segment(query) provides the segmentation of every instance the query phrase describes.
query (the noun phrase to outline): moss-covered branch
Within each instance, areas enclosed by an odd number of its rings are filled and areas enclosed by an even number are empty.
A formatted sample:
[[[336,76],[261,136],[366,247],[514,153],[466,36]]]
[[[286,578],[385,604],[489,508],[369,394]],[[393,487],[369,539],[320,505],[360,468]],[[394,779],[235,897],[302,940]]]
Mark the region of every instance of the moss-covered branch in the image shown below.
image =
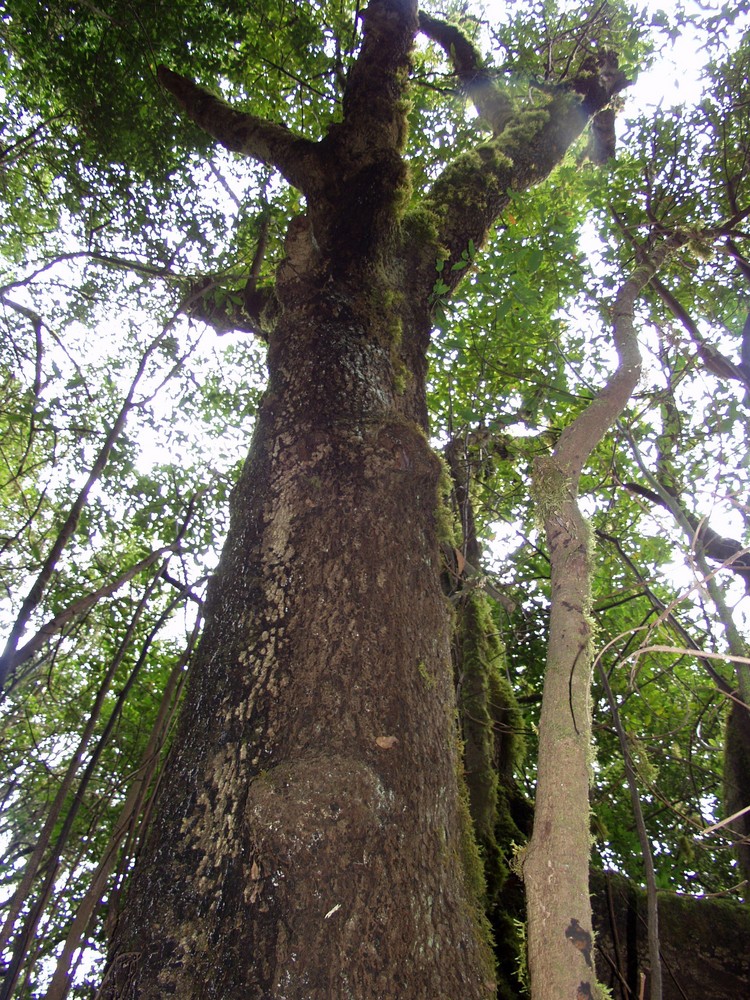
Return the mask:
[[[193,285],[183,310],[186,315],[209,325],[220,335],[238,332],[251,333],[265,342],[272,331],[278,309],[278,304],[274,287],[267,285],[253,287],[249,281],[244,287],[233,287],[211,277],[206,277]]]
[[[628,80],[616,67],[616,58],[609,53],[602,56],[598,69],[581,72],[569,88],[561,89],[548,96],[545,104],[516,112],[494,138],[457,157],[436,180],[424,203],[436,218],[439,243],[445,249],[449,264],[457,263],[471,241],[476,247],[483,244],[489,231],[508,204],[513,192],[527,189],[546,178],[585,129],[591,117],[607,105],[611,98],[627,85]],[[451,290],[460,281],[461,273],[447,267],[445,281]]]
[[[420,12],[419,17],[419,27],[421,32],[441,47],[449,58],[464,91],[473,101],[479,114],[490,126],[494,134],[500,133],[513,114],[512,102],[484,65],[479,53],[458,27]]]

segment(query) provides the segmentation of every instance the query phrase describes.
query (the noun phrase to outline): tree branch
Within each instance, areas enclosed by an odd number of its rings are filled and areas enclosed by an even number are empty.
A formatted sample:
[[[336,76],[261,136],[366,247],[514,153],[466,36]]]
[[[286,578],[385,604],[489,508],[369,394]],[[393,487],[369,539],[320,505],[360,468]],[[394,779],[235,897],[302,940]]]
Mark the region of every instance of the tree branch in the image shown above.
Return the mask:
[[[364,25],[363,41],[358,55],[349,75],[343,99],[343,131],[347,136],[347,152],[358,157],[372,149],[374,137],[380,149],[387,148],[400,151],[405,143],[407,127],[406,104],[400,99],[406,93],[411,62],[411,53],[418,26],[416,0],[372,0],[360,16]],[[362,137],[362,142],[352,142],[351,137],[355,134]]]
[[[317,144],[296,135],[284,126],[233,108],[222,99],[180,74],[161,64],[157,70],[157,78],[164,88],[171,93],[179,105],[196,124],[228,150],[257,160],[278,170],[293,187],[305,192],[318,170]]]
[[[512,103],[482,63],[480,55],[459,28],[419,11],[419,28],[422,33],[441,47],[449,58],[464,91],[473,101],[478,113],[490,126],[495,136],[501,132],[514,113]]]
[[[139,574],[149,568],[166,553],[177,551],[179,547],[178,542],[155,549],[146,557],[131,566],[121,574],[96,589],[74,601],[48,621],[19,649],[15,651],[9,659],[8,668],[11,674],[27,661],[49,640],[63,629],[68,622],[75,618],[80,618],[103,598],[111,595]]]
[[[598,665],[600,678],[609,703],[615,729],[623,758],[624,766],[636,828],[642,853],[647,892],[647,932],[651,978],[650,987],[650,1000],[662,1000],[662,969],[660,949],[657,886],[652,847],[642,808],[637,776],[631,752],[629,739],[623,725],[618,706],[602,661],[599,658]]]
[[[750,555],[746,546],[735,539],[722,536],[710,526],[706,518],[699,518],[684,508],[678,496],[670,490],[663,488],[662,494],[636,483],[628,482],[622,484],[625,489],[667,509],[681,525],[686,532],[692,532],[692,545],[711,560],[720,562],[723,568],[731,570],[742,578],[747,592],[750,593]]]
[[[275,320],[278,304],[274,288],[268,284],[253,288],[251,281],[247,282],[244,289],[227,287],[215,278],[205,277],[194,284],[183,311],[188,317],[206,323],[219,335],[240,332],[250,333],[266,342]]]
[[[737,365],[723,355],[703,338],[694,322],[686,310],[671,292],[658,278],[654,277],[651,283],[659,296],[672,313],[682,324],[695,344],[699,356],[705,367],[719,378],[739,381],[750,391],[750,372],[746,373],[741,365]]]
[[[42,600],[62,554],[77,529],[82,512],[88,501],[89,494],[107,466],[111,453],[124,429],[129,414],[138,404],[135,400],[136,391],[147,369],[149,360],[170,331],[172,323],[171,319],[144,351],[124,400],[112,425],[107,433],[84,483],[71,505],[47,555],[38,571],[37,575],[21,605],[0,658],[0,694],[5,687],[11,662],[33,613]]]
[[[634,562],[627,554],[618,538],[597,528],[595,533],[597,537],[613,545],[622,561],[626,565],[637,581],[641,591],[658,614],[661,620],[669,624],[679,636],[683,644],[700,652],[700,648],[686,628],[679,621],[671,609],[652,590],[647,581]],[[702,660],[704,665],[716,684],[717,688],[725,694],[731,693],[732,687],[713,667],[709,660]],[[661,499],[655,493],[639,486],[637,492],[650,495],[656,503],[661,503]],[[623,484],[627,489],[636,484]]]
[[[426,208],[437,216],[439,244],[448,250],[448,264],[458,263],[471,240],[476,247],[483,244],[490,229],[509,202],[513,192],[527,189],[546,178],[585,129],[592,115],[604,108],[629,82],[616,67],[616,59],[611,53],[603,57],[599,73],[581,73],[568,88],[556,90],[543,106],[523,110],[513,114],[499,135],[456,158],[437,179],[425,200]],[[449,266],[444,269],[444,280],[450,291],[458,284],[462,275]]]
[[[634,307],[639,294],[670,255],[684,239],[676,236],[665,241],[642,260],[628,280],[620,287],[612,307],[613,332],[619,365],[604,387],[578,417],[563,430],[554,452],[556,463],[566,476],[570,477],[573,490],[577,489],[578,478],[588,457],[605,432],[622,412],[640,377],[641,357],[634,325]]]

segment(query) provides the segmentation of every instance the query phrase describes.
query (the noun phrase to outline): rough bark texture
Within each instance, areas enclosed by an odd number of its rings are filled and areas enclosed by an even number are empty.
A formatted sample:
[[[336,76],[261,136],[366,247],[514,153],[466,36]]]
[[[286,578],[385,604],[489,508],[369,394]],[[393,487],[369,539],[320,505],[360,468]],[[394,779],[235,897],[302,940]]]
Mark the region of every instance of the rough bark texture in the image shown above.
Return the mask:
[[[663,970],[662,996],[664,1000],[735,1000],[750,995],[750,908],[730,901],[688,897],[669,893],[659,893],[660,949]],[[592,878],[594,916],[597,950],[597,969],[601,981],[611,989],[614,1000],[629,1000],[640,996],[650,1000],[650,967],[647,925],[647,902],[645,893],[618,876],[595,873]],[[645,993],[641,994],[641,982],[645,980]]]
[[[206,627],[152,834],[135,876],[104,985],[105,997],[333,998],[390,996],[489,997],[495,991],[492,959],[469,866],[474,856],[467,814],[459,793],[459,761],[449,643],[450,615],[440,586],[437,523],[439,464],[427,445],[424,377],[429,328],[427,295],[414,296],[414,262],[399,255],[399,215],[409,183],[399,151],[405,135],[403,89],[416,23],[415,4],[382,2],[370,8],[361,64],[351,75],[344,120],[315,151],[315,166],[300,183],[308,192],[308,214],[292,221],[276,288],[282,314],[269,340],[269,387],[261,407],[251,453],[233,498],[231,531],[209,596]],[[242,141],[251,142],[270,133],[252,121]],[[196,117],[206,116],[206,95],[196,95]],[[185,103],[193,92],[178,79],[179,98]],[[242,123],[229,116],[235,136]]]
[[[462,824],[457,795],[457,754],[448,648],[448,620],[439,583],[434,524],[439,466],[418,431],[384,412],[389,365],[360,335],[341,366],[341,332],[332,322],[325,338],[313,337],[329,304],[319,300],[312,317],[297,316],[287,339],[296,363],[308,356],[319,377],[297,382],[285,406],[272,386],[264,404],[253,450],[234,499],[235,522],[211,599],[209,624],[170,767],[170,781],[160,805],[160,821],[136,882],[106,996],[259,997],[491,996],[492,978],[462,866]],[[336,422],[326,412],[332,396],[338,396]]]
[[[742,813],[733,822],[730,828],[735,838],[735,851],[737,858],[740,878],[746,882],[742,893],[746,900],[750,900],[750,812],[743,812],[750,804],[750,711],[742,704],[734,703],[729,714],[726,730],[724,754],[724,803],[727,816]]]
[[[563,499],[569,484],[554,466],[544,489],[557,492],[554,509],[545,520],[551,560],[551,606],[548,653],[539,730],[539,745],[534,828],[524,863],[528,921],[529,970],[533,1000],[557,1000],[564,997],[585,1000],[596,995],[588,879],[590,832],[588,803],[591,736],[590,690],[592,654],[591,650],[589,530],[574,499]]]
[[[515,851],[525,842],[529,833],[532,808],[514,779],[524,757],[523,718],[506,675],[505,653],[484,580],[466,574],[468,566],[481,566],[481,547],[476,532],[471,489],[477,463],[465,434],[452,440],[444,451],[451,475],[454,521],[459,527],[451,540],[458,546],[446,554],[450,571],[445,582],[456,608],[453,635],[454,666],[466,783],[475,837],[481,853],[486,886],[485,907],[493,930],[499,1000],[516,1000],[523,990],[518,971],[523,962],[523,947],[518,928],[526,918],[521,881],[510,871]]]

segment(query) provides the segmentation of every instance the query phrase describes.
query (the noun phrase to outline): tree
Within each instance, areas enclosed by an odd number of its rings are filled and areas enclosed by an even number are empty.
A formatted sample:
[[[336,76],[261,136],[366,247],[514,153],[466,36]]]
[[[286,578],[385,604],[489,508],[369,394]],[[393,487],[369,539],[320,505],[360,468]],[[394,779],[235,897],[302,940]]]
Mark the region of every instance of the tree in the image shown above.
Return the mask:
[[[20,734],[24,718],[55,717],[55,702],[36,684],[50,647],[67,657],[72,626],[106,627],[105,600],[138,579],[90,686],[93,709],[41,830],[46,785],[17,748],[8,788],[16,857],[30,856],[5,922],[11,952],[3,996],[30,970],[37,930],[85,803],[101,802],[113,833],[95,852],[64,862],[72,883],[102,854],[48,995],[63,996],[80,929],[91,921],[120,845],[130,837],[116,887],[138,854],[122,903],[114,887],[108,893],[112,947],[101,995],[494,996],[495,973],[487,919],[509,922],[512,877],[499,875],[525,822],[518,747],[500,736],[523,726],[510,684],[499,673],[498,619],[482,589],[480,536],[499,511],[482,500],[511,470],[522,445],[501,431],[520,415],[531,429],[545,409],[568,426],[552,454],[576,493],[585,458],[565,451],[588,412],[569,396],[559,355],[536,385],[523,383],[558,338],[547,336],[566,287],[580,289],[575,243],[585,197],[603,199],[600,176],[563,159],[597,114],[595,161],[611,153],[611,100],[628,82],[612,46],[633,56],[622,12],[595,6],[573,21],[544,4],[505,27],[507,86],[478,54],[478,23],[428,15],[406,0],[374,0],[363,13],[342,5],[284,5],[264,10],[138,9],[138,31],[151,42],[123,63],[119,41],[131,37],[130,9],[18,11],[6,30],[13,99],[35,110],[8,144],[10,220],[21,234],[74,216],[85,251],[56,247],[55,262],[84,254],[96,297],[119,270],[130,276],[123,292],[132,304],[155,279],[161,324],[148,344],[134,330],[123,366],[136,370],[124,389],[117,371],[98,421],[107,425],[82,489],[66,491],[35,473],[35,452],[44,450],[38,426],[55,427],[44,382],[44,303],[25,299],[37,269],[4,286],[3,303],[35,333],[34,379],[8,422],[8,494],[17,505],[31,558],[11,562],[18,601],[3,662],[11,693],[5,731]],[[139,473],[124,418],[142,419],[161,385],[201,416],[188,391],[199,338],[182,341],[177,314],[226,330],[253,331],[267,346],[268,384],[258,408],[251,451],[232,494],[230,532],[200,615],[205,625],[163,771],[156,768],[186,660],[162,631],[176,604],[202,601],[194,579],[208,541],[200,492],[188,493],[179,466]],[[580,722],[579,841],[574,905],[562,894],[553,936],[535,930],[537,832],[528,854],[532,990],[596,992],[588,895],[588,712],[590,659],[586,650],[572,717]],[[249,161],[244,194],[237,195],[215,156],[205,174],[237,204],[235,228],[214,256],[224,223],[216,207],[200,207],[200,171],[191,150],[209,156],[205,134]],[[449,411],[448,477],[428,443],[428,351],[437,324],[435,373],[460,360],[462,384],[437,390],[434,410]],[[539,327],[513,375],[498,323],[515,351],[520,326],[502,296],[504,268],[527,276],[512,293]],[[640,249],[629,304],[686,234],[660,217],[659,244]],[[107,545],[126,510],[105,500],[114,471],[145,504],[134,513],[131,551]],[[125,724],[129,699],[147,673],[166,694],[151,728]],[[243,394],[203,367],[207,420],[223,420]],[[439,124],[444,100],[473,101],[483,127]],[[285,107],[286,90],[252,75],[260,65],[274,67],[277,81],[301,77],[304,96]],[[87,533],[99,558],[80,577],[66,565]],[[71,451],[77,447],[74,403],[57,399]],[[116,784],[134,767],[139,779],[130,795],[94,784],[108,774]],[[140,255],[123,249],[115,234],[122,218],[140,238]],[[536,969],[539,951],[562,970],[564,988]],[[499,946],[500,992],[514,995],[507,954]],[[584,595],[590,584],[590,563],[564,578]],[[35,222],[32,191],[49,192],[48,218]],[[561,254],[548,260],[533,239],[535,210],[546,242]],[[68,391],[95,384],[91,371],[66,372]],[[54,68],[49,86],[30,73],[42,53]],[[433,67],[444,66],[461,97],[447,97]],[[465,789],[456,717],[456,681],[467,772]],[[471,326],[482,329],[492,351],[472,350]],[[89,288],[69,296],[90,322]],[[634,159],[614,190],[623,192],[641,168]],[[514,400],[504,417],[488,409],[502,393]],[[466,276],[475,297],[468,315],[459,303]],[[31,805],[16,798],[21,779],[37,789]],[[51,614],[24,643],[24,632],[49,604]],[[12,225],[5,256],[24,257]],[[80,666],[63,674],[73,691],[82,690]],[[711,234],[737,240],[737,218]],[[490,254],[482,288],[477,264],[485,246]],[[630,243],[609,235],[613,252],[627,254]],[[598,431],[625,407],[632,383]],[[40,940],[60,937],[50,916]],[[238,359],[249,368],[258,354],[248,346]],[[142,111],[143,79],[156,100]],[[530,192],[558,166],[553,185]],[[505,244],[492,233],[504,216]],[[226,99],[193,81],[223,87]],[[543,50],[545,74],[531,70]],[[414,52],[417,35],[434,47]],[[482,310],[492,293],[493,321]],[[73,107],[79,130],[66,128]],[[112,740],[118,726],[131,743]]]
[[[476,53],[443,25],[417,15],[416,4],[382,0],[363,12],[363,41],[343,91],[342,116],[317,143],[227,105],[179,74],[161,66],[158,79],[192,118],[228,148],[274,167],[306,197],[306,212],[292,220],[273,292],[278,317],[269,336],[269,388],[258,415],[252,451],[233,499],[233,521],[207,611],[207,626],[159,804],[157,825],[136,873],[115,939],[104,995],[154,995],[211,991],[308,996],[436,993],[488,997],[494,990],[492,964],[472,874],[469,824],[461,809],[453,721],[447,614],[439,582],[437,515],[439,468],[426,443],[425,373],[436,260],[445,261],[438,293],[445,296],[459,282],[461,255],[482,244],[513,190],[544,178],[588,121],[626,82],[609,55],[538,108],[513,116],[507,99],[482,75]],[[410,211],[409,171],[401,155],[406,141],[410,55],[419,28],[455,53],[455,67],[493,127],[494,138],[456,158]]]

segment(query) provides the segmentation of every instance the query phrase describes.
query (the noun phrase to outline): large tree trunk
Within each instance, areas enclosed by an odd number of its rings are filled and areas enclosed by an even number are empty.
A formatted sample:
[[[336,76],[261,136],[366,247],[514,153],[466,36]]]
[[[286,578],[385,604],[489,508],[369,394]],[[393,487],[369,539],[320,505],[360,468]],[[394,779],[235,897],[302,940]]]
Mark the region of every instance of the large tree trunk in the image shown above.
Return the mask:
[[[232,527],[211,593],[206,628],[151,836],[135,877],[104,988],[106,997],[256,997],[315,998],[396,996],[489,997],[494,989],[491,960],[464,863],[470,835],[460,800],[448,609],[440,587],[436,517],[439,465],[414,417],[422,407],[423,385],[400,397],[386,331],[366,327],[340,291],[300,297],[284,314],[270,351],[270,385],[261,409],[250,457],[234,495]]]

